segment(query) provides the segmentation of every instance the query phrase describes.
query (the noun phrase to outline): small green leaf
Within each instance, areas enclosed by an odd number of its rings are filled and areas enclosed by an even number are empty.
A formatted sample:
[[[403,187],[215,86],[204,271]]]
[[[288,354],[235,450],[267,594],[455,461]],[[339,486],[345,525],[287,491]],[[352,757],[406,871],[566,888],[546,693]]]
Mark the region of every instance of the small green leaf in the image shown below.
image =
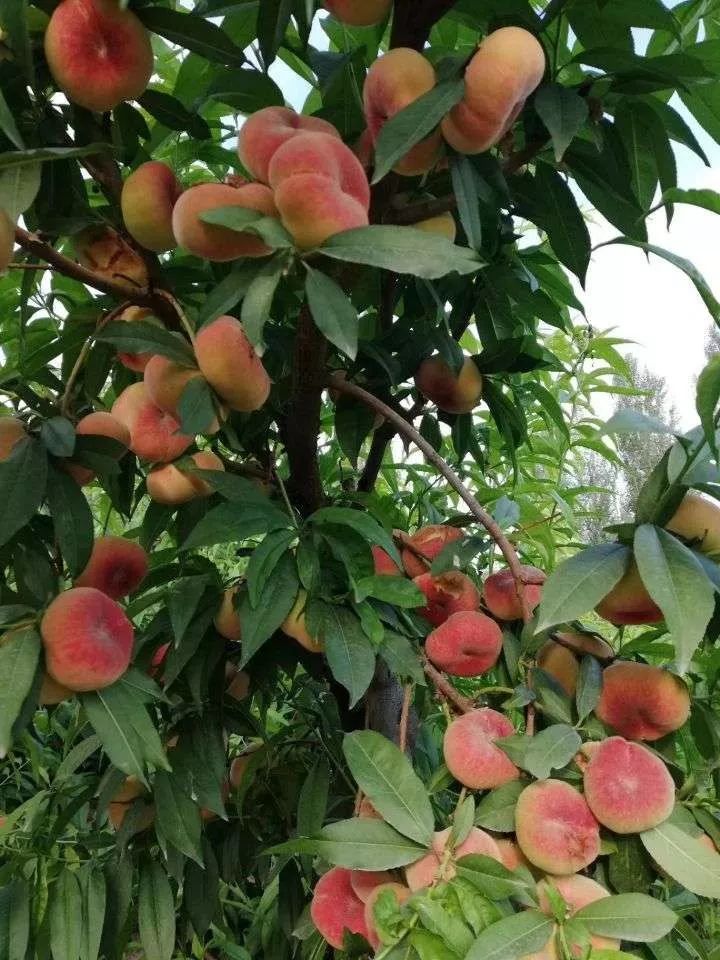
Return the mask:
[[[656,827],[641,834],[641,840],[647,851],[657,864],[686,889],[697,895],[717,900],[720,896],[720,854],[709,849],[674,823],[668,820]]]
[[[0,207],[5,210],[11,220],[16,221],[34,202],[40,189],[42,170],[42,164],[38,162],[30,162],[3,169],[0,173]],[[2,114],[2,97],[0,93],[0,118]]]
[[[538,614],[536,633],[541,632],[557,624],[570,621],[586,613],[597,605],[619,581],[626,571],[631,555],[630,550],[621,544],[601,544],[586,549],[560,564],[552,573],[543,586],[543,595]]]
[[[545,84],[536,93],[534,99],[535,109],[551,135],[556,161],[560,162],[568,146],[584,125],[588,116],[587,101],[573,90],[558,84]]]
[[[338,284],[325,274],[312,268],[306,264],[307,275],[305,288],[309,306],[317,327],[333,345],[352,360],[356,358],[358,343],[358,315],[349,298]]]
[[[4,544],[31,519],[42,502],[46,488],[48,468],[47,454],[43,445],[36,440],[28,438],[20,440],[13,449],[9,457],[0,463],[0,498],[3,508],[0,512],[0,545]]]
[[[286,551],[280,557],[271,576],[265,580],[262,591],[253,606],[247,592],[240,601],[239,614],[242,629],[242,653],[241,666],[245,665],[256,652],[272,635],[280,626],[292,608],[298,594],[299,583],[294,555]]]
[[[171,773],[160,771],[154,776],[153,789],[157,823],[156,827],[159,839],[166,844],[170,844],[177,850],[197,863],[202,865],[200,810],[196,802],[185,793],[183,784],[175,772]]]
[[[315,838],[292,840],[272,848],[266,853],[287,854],[316,854],[331,864],[347,868],[370,871],[394,869],[416,861],[427,852],[426,848],[405,837],[383,821],[372,818],[354,818],[327,825]]]
[[[200,16],[155,6],[140,8],[138,15],[148,30],[163,37],[172,43],[191,51],[208,60],[234,67],[241,67],[245,61],[245,56],[224,31],[214,23]]]
[[[0,759],[5,757],[12,744],[12,732],[13,726],[32,687],[40,657],[41,645],[41,636],[33,625],[12,630],[4,634],[0,643],[0,673],[3,679],[0,689]]]
[[[566,724],[554,724],[537,733],[533,738],[524,756],[524,768],[539,780],[546,779],[550,776],[551,771],[564,768],[578,752],[582,744],[581,737],[574,728]]]
[[[671,931],[677,921],[677,915],[665,904],[656,899],[643,894],[629,893],[602,898],[582,908],[574,914],[574,919],[582,921],[593,934],[635,942],[653,942],[660,939]]]
[[[355,705],[365,693],[371,683],[375,667],[375,652],[361,625],[357,616],[347,608],[312,599],[308,607],[308,615],[311,635],[316,636],[325,646],[325,654],[332,673],[336,680],[348,690],[351,708]]]
[[[131,353],[147,353],[160,354],[182,365],[194,367],[195,361],[192,349],[187,340],[179,334],[169,331],[146,320],[138,320],[131,323],[121,321],[111,322],[99,329],[95,336],[96,340],[113,344],[119,350]]]
[[[53,960],[76,960],[80,956],[82,925],[82,906],[81,891],[76,874],[66,867],[61,872],[52,892],[49,912],[50,918],[50,943]]]
[[[515,807],[520,794],[524,788],[523,784],[519,781],[512,781],[487,793],[478,804],[475,817],[476,824],[486,829],[502,833],[512,833],[515,829]]]
[[[94,540],[94,527],[92,514],[87,499],[75,480],[69,475],[53,467],[50,472],[47,491],[48,505],[54,523],[55,536],[71,577],[75,578],[84,570],[90,558]]]
[[[270,318],[270,313],[274,296],[283,274],[285,264],[283,259],[278,257],[270,260],[260,268],[247,290],[242,306],[241,319],[248,338],[253,345],[257,346],[263,342],[263,332],[266,321]]]
[[[698,377],[696,388],[696,407],[707,443],[717,460],[718,454],[716,435],[715,415],[720,397],[720,353],[711,358]]]
[[[141,945],[147,960],[171,960],[175,945],[175,911],[174,900],[167,874],[159,863],[151,862],[142,867],[140,872],[138,894],[138,925]]]
[[[363,537],[369,543],[382,547],[400,567],[401,561],[400,555],[391,536],[369,514],[353,509],[338,507],[326,507],[317,511],[309,518],[310,522],[318,525],[329,524],[341,526],[345,525],[350,527]]]
[[[577,712],[580,723],[594,710],[598,703],[602,689],[602,667],[596,658],[591,656],[583,656],[581,663],[575,698]]]
[[[411,608],[422,607],[426,605],[426,597],[414,583],[400,576],[375,575],[359,580],[356,586],[356,597],[359,602],[369,596],[393,605],[405,608]]]
[[[541,950],[548,942],[553,932],[554,925],[553,920],[536,910],[527,910],[503,918],[490,926],[481,933],[467,954],[465,960],[516,960]]]
[[[457,875],[469,881],[483,895],[492,900],[501,900],[507,898],[519,896],[527,896],[531,889],[531,885],[496,860],[484,855],[471,854],[460,858],[457,863]]]

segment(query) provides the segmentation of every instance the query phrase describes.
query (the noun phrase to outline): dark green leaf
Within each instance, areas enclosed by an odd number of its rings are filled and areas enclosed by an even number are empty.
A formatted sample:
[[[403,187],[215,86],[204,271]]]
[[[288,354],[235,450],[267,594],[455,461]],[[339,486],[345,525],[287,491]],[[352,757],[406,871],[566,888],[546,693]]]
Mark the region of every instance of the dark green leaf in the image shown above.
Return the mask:
[[[192,377],[185,386],[180,396],[178,404],[178,417],[182,433],[188,436],[209,432],[217,418],[212,391],[206,380],[202,377]]]
[[[409,274],[426,279],[437,279],[451,273],[468,274],[478,271],[484,264],[474,251],[456,246],[445,237],[406,227],[374,225],[345,231],[332,236],[319,248],[319,252],[333,259],[383,268],[402,274]]]
[[[202,864],[200,809],[195,801],[185,794],[182,782],[175,774],[161,771],[156,774],[153,784],[153,789],[157,821],[156,828],[160,841],[170,845],[200,865]]]
[[[273,258],[261,267],[247,290],[242,306],[241,319],[248,338],[253,345],[257,346],[263,342],[263,332],[266,321],[270,318],[270,313],[274,296],[284,271],[285,265],[283,258]]]
[[[42,502],[46,489],[48,466],[47,454],[43,445],[33,439],[27,438],[17,443],[8,458],[0,463],[0,500],[3,506],[0,516],[0,545],[6,543],[17,531],[23,527],[34,514]]]
[[[524,768],[539,780],[547,779],[552,771],[564,768],[578,752],[582,743],[580,736],[574,728],[566,724],[554,724],[537,733],[533,738],[524,756]]]
[[[113,344],[119,350],[131,353],[158,353],[184,366],[195,367],[193,351],[187,340],[179,334],[169,331],[146,320],[138,320],[131,323],[121,321],[111,322],[100,329],[95,336],[96,340]]]
[[[195,526],[183,544],[181,549],[188,550],[199,547],[244,540],[251,536],[263,534],[275,529],[288,526],[290,522],[289,517],[265,498],[265,502],[256,501],[245,504],[234,502],[223,503],[211,509]],[[204,477],[205,471],[199,471],[198,475]]]
[[[356,358],[358,343],[358,315],[349,298],[338,284],[325,274],[312,268],[306,264],[307,275],[305,287],[309,306],[316,325],[329,341],[352,360]]]
[[[272,577],[282,556],[288,551],[290,545],[297,535],[294,530],[279,530],[269,533],[251,555],[246,572],[246,576],[249,600],[252,606],[256,607],[268,582]]]
[[[600,899],[582,908],[574,914],[575,919],[582,921],[593,934],[636,942],[652,942],[658,940],[671,931],[677,921],[677,916],[667,905],[644,894],[632,893],[618,895]]]
[[[255,70],[241,70],[233,72],[225,71],[213,81],[207,93],[208,97],[222,102],[241,113],[248,115],[268,106],[285,106],[285,101],[282,92],[275,82],[268,76]]]
[[[588,116],[587,101],[572,90],[557,84],[545,84],[535,94],[534,107],[551,135],[556,161],[560,162],[568,146],[584,125]]]
[[[87,499],[75,480],[68,474],[53,467],[50,472],[47,491],[48,505],[53,520],[56,539],[71,577],[76,578],[84,569],[90,558],[94,540],[94,531],[93,518]]]
[[[242,653],[241,666],[245,665],[263,644],[268,640],[284,621],[292,608],[298,594],[299,584],[294,556],[289,552],[284,552],[278,561],[271,576],[264,582],[262,591],[253,605],[247,593],[243,595],[240,605],[239,614],[242,627]]]
[[[141,944],[147,960],[171,960],[175,944],[175,915],[174,900],[167,875],[160,864],[156,862],[151,862],[141,867],[138,892],[138,924]]]
[[[536,910],[528,910],[508,916],[493,924],[481,933],[466,956],[465,960],[517,960],[530,954],[541,950],[548,942],[553,932],[553,920]]]
[[[143,7],[138,12],[140,18],[149,30],[163,37],[172,43],[185,48],[209,60],[239,68],[245,61],[244,54],[220,27],[202,17],[160,7]]]
[[[356,615],[346,608],[318,601],[311,601],[308,608],[308,614],[311,634],[325,644],[325,652],[332,674],[348,691],[352,708],[366,692],[372,679],[375,667],[375,652]]]
[[[76,960],[80,955],[82,927],[82,903],[80,887],[76,874],[66,867],[61,872],[53,888],[49,911],[50,919],[50,941],[53,960]]]
[[[557,624],[570,621],[593,609],[610,591],[618,582],[626,571],[630,558],[630,550],[621,544],[601,544],[586,549],[560,564],[544,584],[543,593],[538,615],[537,632],[542,631]]]
[[[0,642],[0,673],[4,679],[0,687],[0,759],[5,757],[12,744],[12,734],[13,726],[30,691],[34,680],[40,656],[41,640],[40,634],[34,626],[25,626],[5,633]]]

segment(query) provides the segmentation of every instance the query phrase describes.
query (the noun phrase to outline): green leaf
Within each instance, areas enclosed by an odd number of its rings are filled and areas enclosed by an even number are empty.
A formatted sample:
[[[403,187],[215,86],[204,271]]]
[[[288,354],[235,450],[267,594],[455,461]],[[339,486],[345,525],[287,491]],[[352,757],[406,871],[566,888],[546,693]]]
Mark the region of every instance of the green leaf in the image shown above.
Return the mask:
[[[451,158],[450,165],[453,190],[456,198],[459,216],[470,246],[476,250],[480,250],[482,243],[482,223],[479,207],[480,177],[472,162],[468,157],[458,155]]]
[[[257,272],[257,263],[253,261],[247,262],[241,261],[233,267],[220,283],[213,287],[205,299],[198,314],[198,329],[220,316],[232,312],[237,305],[243,298]]]
[[[649,854],[657,864],[686,889],[697,895],[717,900],[720,896],[720,854],[705,846],[674,823],[668,820],[656,827],[641,834],[642,842]]]
[[[392,742],[377,732],[366,730],[347,734],[343,741],[343,751],[351,772],[359,787],[387,823],[405,836],[429,847],[432,840],[434,825],[434,816],[425,786],[414,771],[410,762],[403,752]]]
[[[0,687],[0,759],[4,758],[12,745],[12,732],[13,726],[32,687],[38,665],[42,643],[38,630],[33,626],[25,626],[5,633],[0,642],[0,673],[4,679]]]
[[[6,960],[25,960],[29,940],[30,926],[30,909],[31,893],[27,881],[21,878],[16,878],[0,888],[0,955]]]
[[[228,105],[238,112],[248,115],[268,106],[285,106],[285,101],[282,91],[270,77],[255,70],[244,69],[239,71],[223,71],[212,83],[207,92],[207,96]]]
[[[344,454],[356,469],[358,456],[365,440],[372,430],[375,423],[375,414],[369,407],[346,395],[341,395],[335,405],[334,427],[338,442]]]
[[[188,436],[195,436],[196,434],[208,432],[217,418],[213,397],[213,393],[207,381],[202,377],[192,377],[183,389],[179,399],[177,411],[181,432]]]
[[[720,214],[720,193],[710,189],[691,189],[671,188],[664,192],[661,199],[661,203],[666,204],[671,204],[678,203],[692,205],[700,207],[716,214]]]
[[[531,884],[511,871],[501,863],[490,857],[482,855],[473,854],[459,858],[457,865],[457,875],[468,881],[485,896],[492,900],[499,900],[512,897],[527,896],[531,889]]]
[[[198,16],[160,7],[144,7],[139,9],[138,15],[148,30],[163,37],[172,43],[191,51],[208,60],[234,67],[241,67],[246,60],[243,53],[220,27],[210,21]]]
[[[293,239],[276,217],[267,216],[261,212],[237,206],[216,207],[200,214],[200,219],[204,222],[242,233],[251,233],[257,235],[269,246],[273,248],[293,247]],[[257,276],[257,265],[253,274]]]
[[[0,0],[0,20],[7,35],[6,42],[12,51],[13,55],[23,74],[29,83],[35,85],[35,74],[29,27],[29,17],[28,0]]]
[[[632,189],[641,207],[645,212],[649,209],[655,195],[659,178],[655,151],[659,148],[659,135],[667,138],[659,118],[650,106],[642,102],[626,99],[619,104],[615,117],[615,123],[625,148],[630,166]]]
[[[71,578],[76,578],[85,568],[90,558],[94,540],[94,530],[93,517],[87,499],[76,481],[68,474],[53,467],[50,472],[47,491],[48,505],[53,521],[56,539]]]
[[[566,724],[554,724],[537,733],[533,738],[525,753],[523,767],[539,780],[546,779],[550,776],[551,771],[564,768],[578,752],[582,744],[581,737],[574,728]]]
[[[560,564],[552,573],[543,586],[543,594],[538,614],[537,633],[557,624],[573,620],[592,609],[602,600],[619,581],[626,571],[630,560],[630,550],[621,544],[601,544],[586,549]]]
[[[152,89],[148,89],[137,99],[141,106],[160,124],[174,131],[186,132],[198,140],[211,140],[210,130],[206,122],[199,113],[188,110],[178,99],[163,91]]]
[[[714,608],[714,589],[702,566],[692,551],[665,530],[644,523],[635,532],[634,553],[640,576],[651,597],[662,611],[676,651],[676,662],[680,673],[686,673],[694,653],[702,639]]]
[[[179,334],[169,331],[146,320],[138,320],[131,323],[121,321],[111,322],[102,327],[94,336],[97,341],[110,343],[122,352],[159,354],[188,367],[196,367],[192,348],[186,339]]]
[[[45,147],[0,153],[0,168],[7,168],[30,163],[75,159],[98,154],[108,153],[111,149],[108,144],[100,142],[78,147]]]
[[[56,416],[43,421],[40,430],[40,436],[43,443],[50,453],[57,457],[70,457],[75,451],[75,430],[71,422],[62,416]]]
[[[347,608],[312,599],[308,606],[308,614],[311,635],[316,636],[320,642],[324,643],[326,657],[334,678],[348,690],[351,709],[367,691],[372,679],[375,667],[375,652],[356,615]]]
[[[560,162],[568,146],[584,125],[588,116],[587,101],[572,90],[557,84],[545,84],[536,93],[534,99],[534,107],[551,136],[556,161]]]
[[[401,576],[375,575],[361,579],[356,586],[356,598],[359,603],[368,596],[402,608],[413,608],[425,606],[426,598],[420,589],[411,581]]]
[[[101,870],[91,865],[81,877],[81,885],[83,902],[81,936],[80,960],[97,960],[99,953],[106,908],[106,885],[105,878]]]
[[[400,567],[401,563],[400,555],[391,536],[369,514],[353,509],[338,507],[326,507],[317,511],[309,518],[310,522],[319,525],[329,524],[342,526],[346,525],[353,529],[369,543],[382,547]]]
[[[357,356],[359,320],[357,313],[349,298],[339,285],[325,274],[312,268],[306,264],[307,275],[305,287],[309,306],[317,327],[333,345],[352,360]]]
[[[523,912],[510,915],[491,925],[480,934],[467,954],[465,960],[516,960],[541,950],[548,942],[553,932],[554,926],[553,920],[536,910],[528,910]]]
[[[643,894],[630,893],[612,896],[598,900],[582,908],[574,914],[574,919],[583,922],[592,934],[636,942],[654,942],[669,933],[677,921],[677,916],[668,906],[658,900]]]
[[[325,758],[319,758],[308,773],[303,783],[298,800],[297,819],[297,828],[299,836],[312,836],[321,830],[326,817],[330,783],[330,768]]]
[[[292,530],[277,530],[268,534],[261,543],[252,553],[246,572],[246,576],[249,600],[252,606],[256,607],[268,582],[282,557],[288,550],[290,545],[298,534]]]
[[[462,99],[464,92],[464,80],[450,80],[439,83],[431,90],[414,101],[383,124],[375,146],[375,165],[372,183],[376,183],[389,173],[392,168],[409,150],[432,132],[448,112]]]
[[[53,960],[77,960],[80,954],[82,926],[82,903],[80,887],[76,874],[66,867],[61,872],[53,888],[49,910],[50,924],[50,943]]]
[[[484,828],[495,832],[506,833],[515,832],[515,809],[519,796],[525,786],[519,781],[512,781],[487,793],[478,804],[475,817],[475,823]]]
[[[372,871],[394,869],[416,861],[426,853],[426,848],[403,836],[383,821],[372,818],[353,818],[327,825],[315,838],[292,840],[272,848],[266,853],[287,854],[315,854],[331,864],[347,868]]]
[[[270,313],[275,293],[284,271],[285,263],[283,258],[278,257],[270,260],[259,269],[254,279],[248,288],[242,305],[241,318],[247,336],[251,343],[256,346],[263,342],[263,332],[266,321],[270,318]]]
[[[672,434],[672,430],[657,418],[632,408],[617,410],[603,426],[602,433],[608,434],[639,433]]]
[[[293,6],[292,0],[266,0],[259,5],[257,17],[257,35],[264,64],[268,66],[274,60],[278,50],[281,45],[290,22]]]
[[[42,502],[46,489],[48,466],[47,455],[44,446],[34,439],[27,438],[17,442],[9,457],[0,463],[0,498],[3,508],[0,512],[0,545],[4,544],[31,519]]]
[[[210,510],[194,527],[181,547],[183,551],[199,547],[239,541],[280,528],[289,526],[290,518],[264,497],[264,501],[258,500],[244,504],[234,502],[222,503]],[[198,476],[204,477],[205,471],[197,471]]]
[[[202,837],[203,867],[190,860],[186,865],[183,892],[183,905],[187,911],[196,934],[200,937],[204,936],[210,926],[219,904],[219,874],[217,861],[212,847],[206,837]]]
[[[11,220],[16,221],[33,203],[39,191],[41,182],[42,166],[39,162],[30,162],[4,169],[0,173],[0,205],[7,213]],[[2,102],[0,93],[0,106]]]
[[[170,845],[197,863],[202,864],[200,809],[196,802],[185,793],[183,783],[175,774],[161,771],[154,776],[153,790],[156,813],[156,828],[159,839]]]
[[[718,451],[716,439],[715,413],[720,399],[720,354],[716,354],[711,358],[698,377],[696,388],[696,407],[707,443],[714,455],[718,459]]]
[[[598,704],[602,689],[602,668],[599,662],[593,656],[583,656],[581,663],[575,699],[578,718],[581,723],[593,711]]]
[[[243,595],[239,609],[239,615],[242,628],[242,651],[241,666],[245,665],[257,651],[273,634],[280,626],[292,608],[298,594],[299,584],[294,555],[290,552],[285,552],[279,559],[271,576],[266,579],[262,591],[253,605],[247,593]]]
[[[317,251],[333,259],[382,268],[401,274],[409,274],[425,279],[437,279],[454,272],[465,274],[477,272],[485,264],[475,252],[455,245],[445,237],[411,228],[396,226],[373,225],[349,230],[333,235]]]
[[[175,944],[175,915],[174,900],[167,874],[159,863],[151,862],[143,866],[140,871],[138,894],[138,925],[141,945],[147,960],[171,960]]]

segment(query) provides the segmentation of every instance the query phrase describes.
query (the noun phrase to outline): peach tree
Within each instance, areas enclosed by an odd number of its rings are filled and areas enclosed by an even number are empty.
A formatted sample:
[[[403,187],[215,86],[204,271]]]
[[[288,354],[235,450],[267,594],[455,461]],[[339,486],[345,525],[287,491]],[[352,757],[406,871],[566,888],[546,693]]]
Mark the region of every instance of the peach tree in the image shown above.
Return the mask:
[[[720,305],[693,263],[648,242],[648,215],[689,203],[719,213],[719,195],[678,183],[676,154],[689,150],[707,163],[697,128],[720,143],[720,49],[716,4],[705,0],[241,0],[0,0],[0,293],[3,361],[0,385],[0,958],[70,960],[371,957],[402,960],[720,960],[720,828],[720,608],[719,359],[713,359],[697,378],[698,427],[683,435],[629,410],[601,420],[596,395],[634,392],[616,335],[587,324],[581,297],[593,251],[589,221],[603,217],[620,243],[677,266],[719,324]],[[667,450],[643,486],[633,515],[585,548],[579,532],[598,490],[585,480],[587,456],[618,460],[612,437],[625,431],[667,434]]]

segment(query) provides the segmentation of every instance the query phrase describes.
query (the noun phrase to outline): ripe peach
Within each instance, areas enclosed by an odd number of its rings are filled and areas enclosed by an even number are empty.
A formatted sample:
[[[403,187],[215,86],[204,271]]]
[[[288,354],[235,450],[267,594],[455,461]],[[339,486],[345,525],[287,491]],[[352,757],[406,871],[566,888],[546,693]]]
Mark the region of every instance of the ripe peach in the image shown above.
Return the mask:
[[[427,606],[417,611],[434,626],[438,626],[446,621],[452,614],[462,611],[476,611],[480,603],[480,595],[475,585],[469,577],[457,571],[450,571],[434,578],[429,572],[414,578],[414,582],[425,595],[427,599]]]
[[[100,112],[111,110],[123,101],[136,99],[145,91],[153,71],[154,62],[149,34],[137,16],[129,10],[121,8],[116,0],[63,0],[53,12],[45,33],[45,55],[54,80],[71,101],[89,110]]]
[[[155,466],[146,477],[147,492],[151,499],[159,503],[171,506],[180,505],[198,497],[210,496],[213,491],[209,483],[201,478],[179,467],[174,463]],[[198,451],[189,457],[199,469],[223,471],[224,465],[218,456],[211,451]]]
[[[402,572],[395,562],[383,549],[373,544],[371,548],[374,564],[374,569],[375,575],[387,575],[389,576],[402,575]]]
[[[132,625],[119,605],[100,590],[90,587],[74,587],[57,596],[48,607],[42,619],[40,628],[44,646],[47,671],[53,679],[76,692],[96,690],[114,683],[128,668],[132,652],[134,634]]]
[[[716,500],[695,492],[688,492],[685,496],[673,517],[666,525],[666,529],[683,537],[693,547],[706,554],[717,557],[720,553],[720,506]]]
[[[584,787],[586,800],[596,819],[611,830],[619,834],[638,833],[658,825],[669,817],[674,807],[675,791],[673,780],[662,760],[640,744],[630,742],[620,737],[612,737],[603,741],[594,749],[584,772]]]
[[[336,949],[342,949],[345,930],[368,938],[368,931],[364,915],[364,904],[354,893],[350,880],[352,871],[339,867],[334,867],[322,876],[316,884],[310,908],[311,917],[317,929],[328,943]]]
[[[569,697],[575,696],[580,672],[580,657],[587,655],[594,656],[605,663],[614,656],[614,651],[605,641],[595,635],[578,631],[563,631],[554,635],[563,640],[563,644],[549,639],[539,650],[536,657],[537,665],[557,681]],[[564,644],[571,645],[571,650]]]
[[[27,436],[27,433],[24,422],[12,416],[4,416],[0,418],[0,462],[5,461],[10,455],[18,442]]]
[[[54,680],[48,673],[45,672],[38,697],[38,704],[48,706],[58,704],[74,696],[74,692],[68,688]]]
[[[599,825],[583,796],[569,784],[555,779],[533,782],[521,792],[516,806],[515,817],[517,841],[523,853],[531,863],[549,873],[558,874],[569,874],[583,869],[597,858],[600,848]]]
[[[501,862],[501,855],[496,842],[490,835],[478,828],[472,828],[467,838],[460,844],[448,859],[446,850],[451,830],[448,828],[434,834],[430,851],[418,860],[405,868],[406,883],[412,892],[429,886],[439,879],[450,880],[457,874],[453,863],[464,856],[475,854],[487,856]]]
[[[446,115],[441,124],[442,132],[447,142],[460,153],[474,154],[483,152],[498,142],[510,128],[522,109],[526,99],[541,82],[545,68],[545,56],[542,46],[532,34],[520,27],[504,27],[495,31],[484,39],[465,72],[465,92],[463,100]]]
[[[203,376],[198,369],[177,363],[164,356],[158,354],[151,357],[145,367],[143,378],[149,398],[161,409],[176,416],[179,402],[183,391],[189,382],[194,379]]]
[[[681,679],[655,666],[627,661],[618,661],[605,669],[603,673],[603,686],[596,713],[601,721],[622,736],[638,740],[656,740],[680,728],[687,721],[690,711],[690,700],[687,688]]]
[[[454,243],[457,233],[457,228],[455,220],[451,213],[447,212],[424,220],[412,225],[417,229],[442,236]]]
[[[268,172],[270,185],[275,190],[275,200],[283,224],[292,236],[297,247],[307,249],[318,246],[335,234],[351,229],[368,225],[370,190],[366,174],[360,162],[350,149],[338,138],[329,134],[316,132],[303,132],[286,141],[272,156]]]
[[[235,606],[234,599],[240,586],[236,585],[225,590],[222,599],[220,606],[214,620],[214,625],[218,632],[226,639],[232,641],[239,642],[241,638],[241,626],[239,616]]]
[[[109,804],[108,811],[108,817],[109,821],[115,830],[119,830],[132,807],[134,803],[119,803],[114,801]],[[148,829],[153,823],[155,819],[155,807],[151,804],[143,804],[141,813],[135,827],[137,832],[141,832]]]
[[[482,675],[495,666],[502,648],[502,633],[496,622],[477,610],[455,612],[428,635],[426,642],[426,653],[433,664],[440,669],[455,676],[474,677]]]
[[[392,6],[392,0],[323,0],[323,6],[340,22],[348,26],[359,27],[365,27],[374,25],[384,20],[388,15]]]
[[[383,819],[369,799],[363,795],[360,802],[357,812],[357,816],[360,818]]]
[[[159,253],[174,249],[176,242],[172,227],[172,213],[175,204],[182,192],[182,188],[170,167],[160,161],[149,161],[136,168],[124,182],[121,195],[121,207],[124,223],[130,235],[144,248]]]
[[[448,544],[462,539],[462,531],[458,528],[440,524],[433,524],[421,528],[408,538],[407,542],[409,546],[402,551],[402,562],[409,577],[417,577],[425,573],[432,562]],[[427,559],[428,563],[424,564],[418,555]]]
[[[387,871],[375,871],[351,870],[350,883],[355,894],[363,903],[367,902],[373,890],[377,887],[394,881],[393,875]]]
[[[305,613],[307,598],[306,591],[301,589],[291,610],[286,619],[281,625],[281,630],[288,636],[294,639],[303,647],[311,653],[321,653],[324,649],[324,643],[311,635],[307,628]]]
[[[231,409],[246,412],[257,410],[266,402],[270,391],[271,382],[261,360],[248,339],[240,322],[231,316],[221,316],[199,330],[196,337],[195,350],[197,361],[202,373],[213,388]]]
[[[95,541],[89,561],[85,568],[75,581],[75,587],[93,587],[100,590],[112,599],[117,600],[135,591],[147,574],[148,568],[148,557],[144,549],[137,543],[117,536],[104,536]]]
[[[381,944],[374,921],[374,907],[379,897],[387,891],[391,892],[398,904],[402,904],[408,900],[412,892],[408,887],[400,883],[391,881],[377,886],[373,889],[365,903],[364,917],[368,933],[368,941],[376,951]]]
[[[226,689],[226,694],[236,700],[241,701],[248,697],[250,686],[250,676],[244,671],[237,671],[233,676]]]
[[[538,883],[539,906],[541,910],[549,916],[554,916],[550,899],[548,895],[548,887],[552,886],[560,894],[567,905],[568,919],[585,906],[611,895],[606,889],[590,878],[579,874],[562,877],[548,877]],[[593,935],[590,939],[593,950],[620,950],[620,940]],[[556,960],[558,954],[552,937],[545,949],[550,960]],[[580,945],[571,941],[569,945],[573,956],[580,958],[583,954]]]
[[[506,868],[510,870],[515,870],[520,867],[524,867],[530,869],[531,865],[520,849],[515,841],[505,838],[496,838],[496,843],[499,849],[501,857],[501,861]]]
[[[148,792],[140,780],[134,775],[128,775],[125,779],[112,798],[112,802],[123,803],[130,803]]]
[[[424,397],[434,403],[441,411],[457,414],[470,412],[480,401],[482,393],[482,377],[473,361],[469,358],[465,360],[459,374],[455,375],[447,362],[439,356],[434,356],[423,361],[415,375],[415,383],[417,388]]]
[[[302,132],[322,132],[340,139],[340,134],[333,125],[321,118],[299,114],[287,107],[271,106],[260,110],[248,117],[241,129],[238,138],[238,152],[241,162],[254,178],[264,183],[269,183],[268,168],[274,154],[286,142]]]
[[[263,257],[271,252],[269,247],[257,236],[249,232],[238,231],[201,221],[200,216],[208,211],[224,207],[233,206],[254,211],[270,217],[277,217],[277,211],[271,190],[263,184],[249,183],[236,188],[225,184],[215,183],[204,183],[191,187],[180,196],[173,209],[172,226],[178,245],[197,257],[216,262],[225,262],[244,257]]]
[[[129,322],[143,321],[159,326],[163,326],[158,319],[152,316],[152,312],[148,309],[135,306],[130,306],[123,311],[118,318],[118,321]],[[143,372],[148,362],[154,354],[149,352],[137,354],[119,351],[117,356],[121,363],[127,368],[135,372]]]
[[[435,87],[436,81],[435,71],[430,63],[421,53],[409,48],[394,48],[374,62],[367,74],[363,94],[365,116],[372,141],[374,145],[385,122]],[[395,172],[409,177],[427,173],[436,163],[442,150],[442,137],[438,129],[414,146],[395,166]]]
[[[147,672],[149,676],[156,678],[158,675],[171,649],[171,643],[167,642],[158,646],[153,655]],[[165,679],[161,676],[158,681],[162,683]]]
[[[4,209],[0,208],[0,273],[4,273],[8,268],[12,260],[15,238],[15,225]]]
[[[486,606],[492,615],[498,619],[505,621],[521,619],[522,612],[514,578],[512,572],[508,569],[504,569],[488,577],[483,586],[483,599]],[[538,606],[542,593],[542,587],[538,584],[525,584],[524,594],[527,607],[531,613]],[[535,567],[522,566],[522,574],[545,578],[544,573]]]
[[[451,722],[446,731],[443,745],[444,759],[450,773],[463,785],[475,790],[488,790],[519,778],[520,772],[505,753],[493,743],[496,739],[515,734],[515,729],[510,720],[502,714],[489,708],[481,708],[462,715]]]
[[[131,449],[138,457],[152,461],[167,462],[180,456],[192,442],[193,438],[180,433],[180,425],[174,417],[157,407],[149,397],[144,383],[139,382],[131,385],[124,390],[116,400],[111,411],[113,416],[129,429],[131,437]]]
[[[125,448],[130,448],[130,433],[127,427],[109,413],[98,411],[84,416],[76,425],[76,434],[80,436],[96,436],[112,438],[123,444]],[[92,482],[96,475],[93,470],[70,460],[64,463],[64,468],[76,481],[79,485],[84,486]]]
[[[106,225],[99,224],[86,227],[73,237],[73,245],[78,262],[95,273],[110,280],[129,283],[138,288],[147,288],[149,281],[149,276],[147,266],[141,257],[118,232]]]
[[[595,609],[599,616],[615,625],[636,625],[657,623],[663,620],[663,613],[651,598],[641,579],[637,566],[633,560],[627,572],[598,605]]]

